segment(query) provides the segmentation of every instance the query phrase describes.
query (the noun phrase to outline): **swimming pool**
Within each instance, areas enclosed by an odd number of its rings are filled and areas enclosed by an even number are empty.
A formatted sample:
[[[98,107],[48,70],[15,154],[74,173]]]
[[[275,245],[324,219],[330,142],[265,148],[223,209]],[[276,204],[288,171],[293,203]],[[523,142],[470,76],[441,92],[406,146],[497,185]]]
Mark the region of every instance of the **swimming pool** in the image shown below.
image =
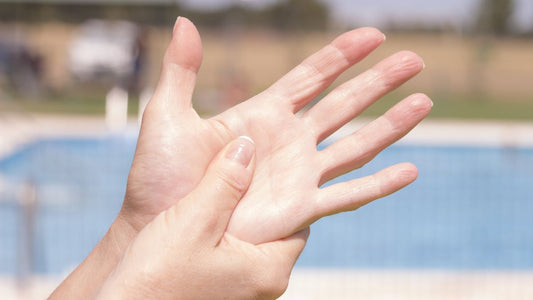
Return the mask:
[[[342,181],[372,173],[393,163],[411,161],[418,166],[420,173],[419,179],[406,189],[352,212],[329,217],[314,224],[309,242],[298,263],[299,267],[339,268],[492,269],[533,270],[533,198],[530,186],[533,182],[533,148],[519,148],[397,145],[386,150],[365,167],[340,177],[335,181]],[[38,207],[35,214],[32,261],[33,272],[49,274],[59,273],[80,262],[101,238],[119,210],[136,141],[134,137],[122,136],[109,136],[98,138],[77,139],[71,138],[39,140],[0,161],[0,221],[0,273],[15,274],[20,256],[20,238],[24,214],[16,199],[22,184],[33,181],[37,191]]]

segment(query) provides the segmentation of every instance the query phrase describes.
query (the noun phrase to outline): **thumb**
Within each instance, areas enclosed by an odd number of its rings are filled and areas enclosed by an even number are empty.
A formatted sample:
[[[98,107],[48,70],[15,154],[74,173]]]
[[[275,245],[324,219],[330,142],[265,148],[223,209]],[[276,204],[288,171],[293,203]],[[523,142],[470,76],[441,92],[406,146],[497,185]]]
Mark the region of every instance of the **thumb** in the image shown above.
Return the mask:
[[[186,197],[179,202],[177,208],[181,210],[182,216],[186,218],[194,218],[190,224],[194,224],[195,230],[198,230],[200,235],[207,234],[214,238],[214,243],[218,244],[226,229],[232,214],[239,201],[246,192],[250,184],[252,178],[254,165],[253,160],[255,153],[255,147],[253,142],[249,137],[241,136],[228,144],[213,160],[207,170],[203,178],[196,188]]]
[[[202,59],[202,46],[200,37],[197,30],[191,21],[183,17],[179,17],[176,21],[174,27],[171,41],[164,56],[160,78],[155,92],[150,104],[157,107],[161,110],[167,112],[182,112],[192,107],[191,103],[197,75]]]

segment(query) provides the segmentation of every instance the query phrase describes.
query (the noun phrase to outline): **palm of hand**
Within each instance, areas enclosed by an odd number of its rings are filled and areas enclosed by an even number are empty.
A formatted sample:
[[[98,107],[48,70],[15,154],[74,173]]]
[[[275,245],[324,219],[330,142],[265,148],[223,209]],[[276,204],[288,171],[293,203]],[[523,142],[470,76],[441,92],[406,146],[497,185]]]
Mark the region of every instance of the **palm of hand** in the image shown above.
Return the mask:
[[[248,103],[244,103],[221,115],[220,120],[239,135],[247,135],[255,141],[256,147],[256,167],[251,185],[234,212],[228,227],[228,233],[246,241],[259,244],[288,236],[304,227],[309,221],[311,214],[309,210],[320,180],[320,174],[317,159],[316,140],[307,129],[303,121],[285,108],[269,105],[268,96],[261,94]]]
[[[145,115],[134,158],[128,180],[126,195],[122,211],[127,215],[130,222],[137,230],[141,229],[158,214],[168,208],[191,191],[202,177],[210,160],[227,141],[218,135],[217,131],[196,116],[192,115],[185,120],[181,119],[182,115],[178,119],[168,118],[160,120],[148,120],[151,114],[147,111]]]
[[[169,207],[192,190],[201,179],[210,161],[223,146],[238,135],[248,135],[256,142],[256,169],[252,184],[234,216],[235,229],[229,231],[241,238],[254,239],[258,236],[265,236],[265,231],[270,231],[269,236],[277,236],[281,231],[285,235],[287,230],[273,227],[274,224],[285,224],[286,213],[300,211],[299,206],[305,207],[305,201],[299,201],[307,195],[295,194],[290,191],[311,191],[318,186],[318,179],[312,163],[316,143],[306,131],[301,121],[292,114],[266,105],[243,103],[220,116],[207,120],[200,119],[192,109],[180,119],[165,119],[145,123],[140,136],[129,179],[125,205],[125,210],[141,219],[140,223],[137,227],[141,227],[162,211]],[[262,212],[259,216],[256,211]]]
[[[228,232],[240,239],[254,243],[261,243],[289,236],[324,215],[356,208],[367,202],[393,192],[414,180],[416,171],[412,165],[399,165],[368,178],[358,179],[343,186],[320,190],[320,184],[368,161],[381,150],[405,134],[428,114],[430,100],[421,96],[404,100],[386,114],[352,136],[339,141],[337,147],[331,146],[329,151],[316,151],[316,144],[344,124],[377,99],[421,70],[422,64],[417,56],[409,53],[393,56],[366,73],[342,86],[322,100],[323,106],[318,105],[302,116],[294,114],[332,82],[340,73],[372,51],[383,39],[376,30],[365,29],[343,35],[294,70],[265,92],[211,119],[202,120],[189,105],[179,103],[180,110],[169,109],[175,101],[190,102],[192,87],[183,91],[168,92],[168,87],[162,89],[169,93],[157,92],[146,110],[135,156],[130,173],[123,211],[138,230],[158,214],[191,191],[201,179],[210,161],[223,146],[238,135],[249,135],[256,143],[256,168],[250,188],[237,207],[228,226]],[[175,59],[172,53],[180,50],[181,45],[176,33],[165,58],[176,68],[167,67],[162,86],[181,76],[187,79],[181,81],[193,86],[195,81],[189,79],[199,65],[199,61],[188,57]],[[189,42],[186,47],[192,48],[190,40],[198,37],[190,29],[181,33]],[[354,146],[354,140],[362,143],[352,154],[342,149]],[[346,94],[352,95],[363,94],[361,99],[346,99]],[[363,103],[355,106],[355,100]],[[348,41],[356,45],[346,45]]]

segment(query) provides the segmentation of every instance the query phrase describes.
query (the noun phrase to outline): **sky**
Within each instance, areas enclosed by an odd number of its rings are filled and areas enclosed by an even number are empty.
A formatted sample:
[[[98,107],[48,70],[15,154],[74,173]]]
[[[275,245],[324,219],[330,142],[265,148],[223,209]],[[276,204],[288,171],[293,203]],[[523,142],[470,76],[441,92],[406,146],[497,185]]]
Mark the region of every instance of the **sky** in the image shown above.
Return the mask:
[[[475,10],[480,0],[321,0],[325,3],[329,4],[335,17],[341,21],[351,25],[368,26],[382,26],[391,21],[395,21],[400,22],[405,21],[412,22],[412,21],[433,23],[440,24],[455,24],[459,25],[470,24],[475,15]],[[525,29],[533,27],[533,0],[515,0],[516,4],[515,14],[513,18],[513,22],[518,29]],[[242,3],[259,6],[271,3],[278,0],[181,0],[180,2],[184,3],[191,7],[200,8],[215,8],[234,3]]]

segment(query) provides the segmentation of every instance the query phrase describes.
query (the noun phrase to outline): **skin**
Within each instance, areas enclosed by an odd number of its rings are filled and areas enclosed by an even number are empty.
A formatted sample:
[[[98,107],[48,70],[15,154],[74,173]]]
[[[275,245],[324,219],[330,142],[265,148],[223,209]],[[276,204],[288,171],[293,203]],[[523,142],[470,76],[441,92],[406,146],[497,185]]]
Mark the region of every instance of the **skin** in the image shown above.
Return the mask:
[[[305,245],[309,233],[308,229],[297,233],[288,238],[256,245],[239,240],[226,231],[231,216],[239,201],[245,193],[252,179],[254,146],[250,141],[240,138],[226,146],[210,165],[206,174],[196,188],[179,202],[160,214],[142,230],[132,243],[114,271],[106,281],[97,299],[271,299],[279,297],[286,289],[292,268]],[[240,149],[237,153],[241,156],[234,155],[236,147]]]
[[[319,152],[315,146],[340,127],[354,118],[374,102],[421,71],[424,65],[420,57],[410,51],[402,51],[385,59],[367,71],[336,88],[306,112],[301,109],[328,87],[341,73],[368,55],[384,41],[384,35],[374,28],[361,28],[343,34],[300,64],[265,91],[215,117],[201,119],[192,107],[191,100],[202,57],[201,41],[197,30],[189,20],[179,17],[174,28],[172,39],[164,57],[160,80],[155,93],[145,111],[136,151],[130,172],[123,207],[107,234],[89,256],[51,296],[93,295],[116,264],[131,241],[141,229],[163,211],[173,206],[197,186],[214,156],[229,142],[241,135],[250,136],[256,143],[256,169],[249,189],[233,213],[227,228],[228,233],[242,241],[257,245],[289,237],[323,216],[355,209],[371,201],[397,191],[417,179],[417,168],[408,162],[391,166],[375,174],[320,189],[323,183],[353,169],[361,167],[383,150],[406,134],[428,115],[433,102],[423,94],[412,95],[398,103],[383,115],[356,132],[343,138]],[[82,280],[86,284],[81,288],[75,284]]]

